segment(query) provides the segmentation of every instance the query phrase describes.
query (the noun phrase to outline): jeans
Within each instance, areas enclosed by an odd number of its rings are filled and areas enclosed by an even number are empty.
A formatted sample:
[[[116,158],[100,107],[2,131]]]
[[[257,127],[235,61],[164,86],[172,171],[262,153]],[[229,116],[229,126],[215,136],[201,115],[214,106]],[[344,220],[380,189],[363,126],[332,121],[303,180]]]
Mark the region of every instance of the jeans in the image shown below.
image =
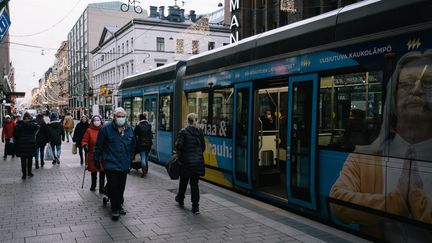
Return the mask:
[[[124,192],[126,184],[127,174],[127,172],[123,172],[110,170],[106,170],[105,172],[107,179],[108,186],[108,190],[107,194],[109,197],[111,201],[111,208],[112,212],[118,211],[121,208],[124,201]]]
[[[39,160],[39,155],[40,157],[41,164],[43,161],[44,163],[44,155],[45,145],[41,146],[36,146],[35,158],[36,164],[37,164]]]
[[[52,145],[51,143],[51,146],[53,154],[54,159],[60,159],[61,151],[61,145]]]
[[[21,166],[23,177],[27,177],[26,176],[31,174],[32,166],[32,157],[21,157]]]
[[[188,182],[190,182],[191,192],[191,197],[192,207],[198,207],[199,205],[199,198],[200,200],[198,181],[199,183],[199,176],[195,174],[194,174],[185,173],[180,175],[180,177],[179,190],[177,195],[178,199],[183,200],[185,196],[185,194],[187,187]]]
[[[66,131],[65,129],[65,134],[67,141],[68,143],[69,141],[69,136],[72,140],[72,131]]]
[[[148,166],[149,154],[150,150],[144,150],[146,151],[141,151],[140,153],[141,165],[142,167],[147,166]]]

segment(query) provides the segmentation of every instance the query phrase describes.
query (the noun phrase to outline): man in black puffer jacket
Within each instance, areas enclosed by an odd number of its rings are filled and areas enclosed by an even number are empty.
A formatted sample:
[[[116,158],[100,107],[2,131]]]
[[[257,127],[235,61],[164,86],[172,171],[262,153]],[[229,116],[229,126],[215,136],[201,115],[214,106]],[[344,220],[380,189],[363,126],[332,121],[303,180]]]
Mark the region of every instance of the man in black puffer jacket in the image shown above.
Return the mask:
[[[33,175],[31,171],[32,167],[32,159],[35,155],[36,149],[36,140],[35,136],[38,129],[38,125],[33,120],[32,122],[32,118],[30,114],[26,112],[23,117],[23,120],[18,122],[16,127],[14,131],[15,151],[17,156],[21,158],[22,178],[23,180],[27,178],[27,176],[32,177]]]
[[[205,142],[203,132],[197,126],[198,117],[194,112],[187,115],[188,122],[188,126],[180,131],[177,138],[175,146],[177,158],[179,159],[182,164],[180,178],[179,190],[175,199],[182,207],[184,204],[184,197],[189,180],[190,182],[191,191],[192,211],[195,214],[199,214],[199,189],[198,185],[199,177],[205,175],[204,160],[203,153],[205,149]]]
[[[59,159],[61,154],[61,144],[65,139],[65,132],[62,123],[58,120],[58,116],[57,113],[53,112],[50,116],[51,121],[48,125],[48,136],[50,144],[52,149],[53,157],[53,165],[57,163],[57,164],[61,164]]]
[[[151,124],[147,121],[148,112],[144,112],[143,114],[140,114],[139,119],[140,120],[139,124],[135,127],[134,134],[136,141],[136,147],[135,152],[140,154],[142,173],[142,177],[145,177],[148,172],[148,163],[149,153],[151,149],[152,145],[152,141],[153,137],[152,128]]]

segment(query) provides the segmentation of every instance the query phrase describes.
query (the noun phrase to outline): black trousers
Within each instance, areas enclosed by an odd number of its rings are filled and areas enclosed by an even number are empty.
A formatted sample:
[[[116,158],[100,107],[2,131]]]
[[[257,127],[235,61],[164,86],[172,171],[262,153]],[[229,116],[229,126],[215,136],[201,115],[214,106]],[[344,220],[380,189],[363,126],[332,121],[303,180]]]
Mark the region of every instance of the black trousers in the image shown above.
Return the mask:
[[[7,149],[9,146],[10,141],[11,139],[6,138],[5,141],[4,152],[4,156],[2,157],[6,158],[7,156],[7,151],[8,153]]]
[[[32,166],[32,157],[21,157],[21,167],[23,176],[27,176],[27,174],[31,174]]]
[[[84,152],[84,156],[87,156],[87,152],[84,150],[82,146],[78,146],[78,142],[77,145],[77,147],[80,158],[80,162],[82,165],[85,157],[83,157],[83,150]]]
[[[99,172],[99,190],[103,190],[105,185],[105,172]],[[97,176],[98,172],[91,172],[91,188],[95,189],[97,180]]]
[[[108,192],[107,192],[110,198],[111,204],[111,209],[113,212],[119,210],[121,207],[124,201],[124,192],[126,184],[127,174],[127,172],[114,171],[110,170],[105,170],[105,173],[107,177],[108,185]]]
[[[180,175],[179,190],[177,196],[180,200],[184,200],[185,194],[187,188],[188,182],[190,182],[191,192],[191,198],[192,206],[194,207],[198,207],[199,205],[199,198],[200,200],[198,181],[199,183],[199,176],[195,174],[183,173]]]

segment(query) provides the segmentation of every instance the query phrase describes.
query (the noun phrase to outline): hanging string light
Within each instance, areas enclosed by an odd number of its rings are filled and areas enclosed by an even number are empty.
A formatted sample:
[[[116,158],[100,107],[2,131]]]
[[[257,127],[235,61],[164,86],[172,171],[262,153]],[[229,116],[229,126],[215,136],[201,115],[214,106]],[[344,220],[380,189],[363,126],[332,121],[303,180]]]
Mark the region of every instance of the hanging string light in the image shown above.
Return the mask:
[[[295,4],[294,0],[281,0],[280,3],[280,10],[286,12],[290,13],[292,14],[297,12],[297,9],[295,8]]]

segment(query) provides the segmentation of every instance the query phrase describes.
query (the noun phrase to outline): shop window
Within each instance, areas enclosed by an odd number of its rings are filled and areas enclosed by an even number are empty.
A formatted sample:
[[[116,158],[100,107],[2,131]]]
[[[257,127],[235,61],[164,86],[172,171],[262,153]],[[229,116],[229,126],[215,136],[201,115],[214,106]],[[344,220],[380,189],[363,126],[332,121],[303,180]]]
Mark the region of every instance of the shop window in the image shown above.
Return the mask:
[[[172,94],[168,94],[170,95],[162,95],[159,100],[160,100],[159,111],[159,130],[167,131],[171,131],[172,129]]]

